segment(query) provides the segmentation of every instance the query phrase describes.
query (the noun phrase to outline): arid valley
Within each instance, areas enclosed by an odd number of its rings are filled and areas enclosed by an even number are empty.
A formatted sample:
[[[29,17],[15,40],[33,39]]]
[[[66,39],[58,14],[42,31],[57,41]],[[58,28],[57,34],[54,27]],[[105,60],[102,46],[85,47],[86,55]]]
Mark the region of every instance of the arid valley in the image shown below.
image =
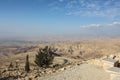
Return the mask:
[[[110,74],[103,69],[103,66],[98,66],[103,64],[95,61],[96,59],[100,59],[99,60],[105,57],[110,57],[110,55],[116,55],[117,59],[120,59],[120,43],[119,39],[101,39],[99,40],[93,40],[69,41],[63,41],[45,42],[25,41],[3,42],[0,43],[0,80],[97,80],[117,80],[115,79],[111,79]],[[45,48],[43,47],[48,46],[52,49],[55,50],[54,59],[52,64],[47,68],[41,68],[36,65],[34,61],[35,61],[35,57],[40,48]],[[27,73],[25,70],[26,55],[29,55],[30,70],[31,71]],[[9,67],[11,63],[13,66],[11,70],[9,70]],[[95,62],[94,64],[92,63]]]
[[[0,0],[0,80],[120,80],[120,0]]]

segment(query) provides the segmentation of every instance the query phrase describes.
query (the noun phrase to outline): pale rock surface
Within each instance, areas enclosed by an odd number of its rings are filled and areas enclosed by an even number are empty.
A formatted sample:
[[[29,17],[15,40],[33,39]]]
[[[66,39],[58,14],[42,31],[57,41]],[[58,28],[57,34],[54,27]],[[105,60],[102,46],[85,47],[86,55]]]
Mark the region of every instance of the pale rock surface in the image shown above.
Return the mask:
[[[64,71],[57,73],[54,74],[47,77],[45,77],[39,80],[110,80],[110,76],[109,73],[105,72],[104,70],[100,68],[95,66],[96,65],[88,64],[80,64],[82,65],[78,66],[77,65],[71,68],[67,69]]]

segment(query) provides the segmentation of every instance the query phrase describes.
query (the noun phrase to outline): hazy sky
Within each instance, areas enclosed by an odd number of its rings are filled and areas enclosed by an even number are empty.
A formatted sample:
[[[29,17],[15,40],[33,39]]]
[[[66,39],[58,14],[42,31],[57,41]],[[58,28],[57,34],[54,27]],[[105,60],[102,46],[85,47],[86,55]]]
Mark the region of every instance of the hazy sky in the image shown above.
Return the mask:
[[[111,35],[120,35],[120,0],[0,0],[0,37],[13,37],[18,36],[16,37],[27,36],[35,36],[35,37],[43,35],[55,35],[74,34],[97,34],[106,35],[104,34]]]

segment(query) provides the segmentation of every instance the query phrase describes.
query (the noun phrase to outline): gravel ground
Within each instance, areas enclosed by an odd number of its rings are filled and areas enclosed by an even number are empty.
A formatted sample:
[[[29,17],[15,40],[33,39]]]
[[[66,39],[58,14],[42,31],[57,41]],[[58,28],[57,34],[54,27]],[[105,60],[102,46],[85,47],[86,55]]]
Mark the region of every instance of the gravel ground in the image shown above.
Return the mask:
[[[65,71],[54,74],[48,77],[46,77],[43,79],[41,80],[110,80],[110,75],[106,72],[103,70],[102,69],[90,64],[82,64],[79,66],[75,66],[71,68],[69,68],[66,70]]]

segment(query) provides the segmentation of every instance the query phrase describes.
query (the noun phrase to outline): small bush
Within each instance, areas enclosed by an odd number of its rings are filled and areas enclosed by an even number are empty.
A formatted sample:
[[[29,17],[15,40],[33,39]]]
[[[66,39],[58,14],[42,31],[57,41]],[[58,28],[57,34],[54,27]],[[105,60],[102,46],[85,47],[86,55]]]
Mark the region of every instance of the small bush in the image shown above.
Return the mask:
[[[74,50],[73,51],[72,46],[70,46],[68,52],[71,54],[73,54]]]
[[[40,67],[44,67],[45,68],[49,66],[51,64],[52,64],[54,58],[53,53],[54,53],[51,49],[51,47],[50,49],[47,45],[45,48],[41,49],[39,49],[37,56],[36,54],[35,63]]]
[[[13,70],[14,65],[13,64],[12,62],[11,62],[8,67],[8,70]]]

